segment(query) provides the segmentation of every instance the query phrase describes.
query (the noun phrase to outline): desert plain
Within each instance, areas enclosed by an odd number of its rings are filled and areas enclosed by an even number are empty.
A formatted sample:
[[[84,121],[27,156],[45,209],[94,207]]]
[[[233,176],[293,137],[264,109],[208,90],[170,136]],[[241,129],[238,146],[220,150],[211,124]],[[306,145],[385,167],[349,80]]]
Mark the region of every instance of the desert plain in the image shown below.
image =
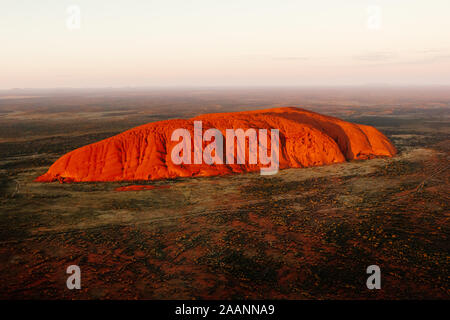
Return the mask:
[[[0,92],[0,298],[7,299],[318,299],[450,299],[449,270],[449,230],[450,91],[448,87],[392,88],[377,87],[365,88],[285,88],[75,89],[45,90],[19,89]],[[139,125],[160,120],[192,117],[205,113],[241,111],[287,106],[299,107],[353,122],[373,126],[386,135],[399,151],[395,157],[353,161],[319,167],[286,169],[271,177],[250,173],[221,176],[126,182],[38,183],[33,180],[46,172],[51,164],[64,154],[74,149],[112,136]],[[66,267],[77,264],[81,269],[81,290],[69,290],[66,286]],[[366,267],[376,264],[381,268],[382,290],[368,290]],[[131,185],[154,186],[135,191],[115,191]]]

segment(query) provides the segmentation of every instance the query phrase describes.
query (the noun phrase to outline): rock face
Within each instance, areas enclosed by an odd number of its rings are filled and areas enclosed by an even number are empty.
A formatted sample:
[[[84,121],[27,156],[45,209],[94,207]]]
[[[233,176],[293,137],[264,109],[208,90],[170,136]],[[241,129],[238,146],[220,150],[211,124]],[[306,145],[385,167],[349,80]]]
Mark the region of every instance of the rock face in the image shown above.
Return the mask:
[[[366,159],[383,156],[391,157],[396,153],[396,149],[383,134],[373,127],[346,122],[339,119],[297,108],[292,107],[230,113],[207,114],[186,120],[168,120],[151,123],[134,128],[112,137],[77,149],[66,154],[56,161],[45,174],[35,180],[41,182],[58,181],[63,182],[144,180],[150,180],[181,177],[219,175],[243,172],[258,171],[261,165],[248,163],[248,151],[245,164],[174,164],[171,157],[171,151],[180,141],[171,141],[173,131],[180,128],[187,129],[193,138],[194,121],[202,121],[203,132],[210,128],[216,128],[225,136],[226,129],[268,129],[278,129],[280,141],[279,152],[279,168],[299,168],[337,163],[355,159]],[[204,141],[203,148],[208,144]]]

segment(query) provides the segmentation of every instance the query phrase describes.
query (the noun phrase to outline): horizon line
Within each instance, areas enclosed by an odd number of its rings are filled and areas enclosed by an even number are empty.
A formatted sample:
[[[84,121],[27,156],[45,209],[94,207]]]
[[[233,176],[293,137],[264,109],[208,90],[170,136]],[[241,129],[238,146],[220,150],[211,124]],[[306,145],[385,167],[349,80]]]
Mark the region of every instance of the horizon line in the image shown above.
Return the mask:
[[[450,87],[450,84],[389,84],[381,83],[379,84],[358,84],[322,85],[317,84],[307,85],[153,85],[131,86],[133,85],[125,86],[72,86],[50,87],[22,87],[0,88],[0,92],[13,91],[41,90],[44,91],[53,90],[57,91],[70,90],[122,90],[145,89],[246,89],[269,88],[279,89],[286,88],[419,88],[429,88]]]

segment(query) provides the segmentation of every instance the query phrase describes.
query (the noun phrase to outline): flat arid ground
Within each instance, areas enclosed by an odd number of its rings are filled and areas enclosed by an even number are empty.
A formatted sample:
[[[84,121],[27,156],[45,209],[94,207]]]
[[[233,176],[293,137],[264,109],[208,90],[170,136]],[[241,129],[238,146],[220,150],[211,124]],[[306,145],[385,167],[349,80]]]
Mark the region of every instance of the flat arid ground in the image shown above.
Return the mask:
[[[449,88],[385,89],[292,89],[185,89],[176,91],[162,90],[85,90],[45,91],[19,90],[0,93],[0,299],[36,298],[41,299],[247,299],[450,299],[449,228],[450,92]],[[204,113],[260,109],[282,106],[295,106],[378,128],[393,142],[400,153],[393,158],[366,160],[313,168],[283,170],[272,176],[262,176],[256,173],[218,177],[111,183],[35,183],[34,179],[47,171],[49,166],[64,153],[148,122],[176,118],[187,118]],[[77,264],[81,269],[81,290],[69,290],[66,286],[66,267]],[[382,290],[368,290],[366,268],[375,264],[381,268]],[[170,187],[143,191],[114,191],[118,187],[136,184]]]

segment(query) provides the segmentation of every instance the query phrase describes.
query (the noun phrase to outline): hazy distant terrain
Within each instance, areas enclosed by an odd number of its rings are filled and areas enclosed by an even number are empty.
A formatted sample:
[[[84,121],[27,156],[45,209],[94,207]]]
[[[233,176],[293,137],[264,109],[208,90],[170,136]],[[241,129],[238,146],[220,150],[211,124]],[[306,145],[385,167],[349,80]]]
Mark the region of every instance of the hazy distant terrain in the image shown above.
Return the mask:
[[[449,298],[449,230],[450,89],[442,88],[317,88],[188,89],[20,90],[0,91],[0,298],[7,298],[304,298]],[[284,170],[272,177],[253,174],[138,183],[171,186],[167,189],[125,192],[115,192],[116,188],[130,183],[106,183],[44,184],[32,182],[64,153],[149,122],[174,118],[189,118],[199,114],[278,107],[296,106],[355,122],[374,126],[387,135],[399,150],[399,155],[391,159],[379,159],[312,168]],[[365,285],[367,265],[379,264],[383,277],[383,290],[369,292]],[[82,290],[75,292],[65,289],[66,266],[78,264],[82,270]]]

